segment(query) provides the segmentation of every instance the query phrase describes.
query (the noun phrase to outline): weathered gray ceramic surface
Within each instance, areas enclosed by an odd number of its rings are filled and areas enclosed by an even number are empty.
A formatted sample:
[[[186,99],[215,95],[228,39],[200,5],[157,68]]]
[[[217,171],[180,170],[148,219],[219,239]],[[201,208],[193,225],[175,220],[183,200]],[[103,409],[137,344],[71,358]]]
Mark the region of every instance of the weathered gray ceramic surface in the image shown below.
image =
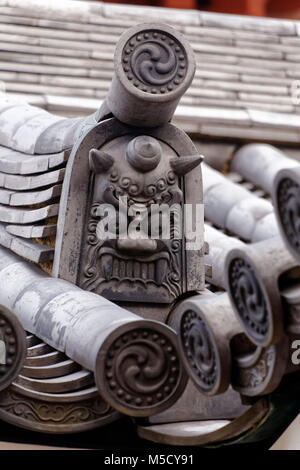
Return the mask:
[[[32,155],[37,154],[48,154],[48,158],[40,159],[40,165],[47,165],[47,160],[49,163],[49,154],[59,153],[73,146],[76,136],[80,130],[84,122],[84,118],[79,118],[69,119],[56,116],[42,109],[15,100],[11,100],[1,93],[0,98],[0,145],[23,153]],[[28,156],[24,163],[30,172],[30,167],[34,167],[34,163]],[[18,171],[22,166],[18,158],[16,153],[15,158],[14,166]],[[5,161],[1,164],[6,169]],[[5,149],[2,154],[5,156]]]
[[[0,203],[12,206],[20,206],[38,204],[49,201],[54,198],[60,195],[62,185],[58,184],[51,187],[47,189],[43,189],[35,191],[29,192],[15,191],[3,189],[0,189]]]
[[[40,109],[4,101],[0,119],[3,124],[0,135],[0,176],[0,219],[2,223],[0,233],[0,244],[32,261],[39,262],[51,260],[53,256],[53,248],[34,242],[29,238],[53,236],[57,225],[48,219],[56,216],[58,210],[57,199],[60,195],[67,155],[64,150],[70,148],[81,134],[95,123],[93,114],[87,119],[65,119],[54,116]],[[99,345],[109,330],[133,317],[131,313],[121,309],[125,316],[119,317],[120,308],[93,294],[76,290],[75,286],[40,274],[34,267],[13,257],[8,251],[0,249],[0,280],[3,290],[0,294],[0,301],[16,309],[30,331],[34,331],[48,343],[63,351],[91,370],[95,369],[95,358]],[[208,214],[216,225],[231,230],[247,241],[256,241],[275,234],[273,211],[269,202],[259,198],[242,187],[231,182],[220,174],[213,175],[212,170],[204,168],[204,182],[207,186],[206,198]],[[248,109],[221,109],[211,103],[198,109],[192,107],[197,101],[197,91],[192,87],[191,95],[187,94],[183,99],[188,101],[180,108],[176,119],[192,131],[209,135],[222,132],[227,136],[263,135],[267,138],[285,138],[295,142],[299,135],[297,118],[291,119],[287,127],[283,122],[285,118],[282,114],[281,132],[277,132],[279,118]],[[245,20],[219,15],[204,15],[197,13],[194,25],[208,30],[229,28],[234,32],[259,36],[257,28],[270,39],[276,33],[282,38],[297,34],[293,23],[270,21]],[[88,27],[96,20],[96,13],[108,15],[107,23],[115,25],[110,15],[117,12],[121,16],[124,11],[122,6],[103,5],[79,4],[72,10],[68,1],[56,6],[41,6],[40,2],[28,1],[29,10],[32,14],[31,21],[41,22],[39,16],[46,12],[51,30],[58,11]],[[50,85],[47,76],[40,77],[35,89],[38,93],[50,86],[55,87],[55,92],[74,93],[75,89],[94,93],[98,88],[105,91],[106,84],[99,79],[105,78],[108,83],[110,78],[103,66],[103,72],[98,70],[94,76],[60,78]],[[227,249],[245,247],[243,243],[208,227],[207,234],[212,247],[207,261],[218,271],[213,271],[214,283],[222,288],[226,285],[221,275],[224,269],[224,255]],[[24,53],[29,54],[28,44],[34,55],[42,53],[44,48],[58,48],[63,44],[59,57],[67,63],[63,67],[70,67],[69,56],[72,39],[68,37],[67,30],[62,43],[48,31],[49,36],[24,45]],[[228,46],[222,38],[223,46],[214,46],[214,53],[206,43],[206,52],[220,54],[228,59],[228,51],[236,53],[239,60],[248,54],[245,44],[240,49],[236,38]],[[93,53],[97,61],[97,53],[92,46],[80,40],[76,42],[82,52],[82,57],[90,58]],[[200,70],[195,79],[197,89],[206,91],[206,71]],[[173,12],[180,26],[186,28],[187,21],[192,21],[192,16]],[[238,103],[242,91],[250,91],[253,85],[238,83],[236,96],[231,97]],[[0,1],[0,7],[9,9],[19,7],[16,0]],[[18,79],[36,80],[32,72],[16,72]],[[265,60],[266,53],[273,62],[279,59],[279,53],[265,49],[262,54]],[[98,51],[99,57],[106,55],[108,64],[111,51],[109,35],[106,35],[108,44],[105,52]],[[105,312],[104,332],[102,324],[95,320],[100,311]],[[9,31],[0,34],[9,51]],[[197,55],[203,59],[201,45],[193,45]],[[77,374],[76,379],[90,379],[90,373]],[[274,85],[268,89],[274,94],[284,92]],[[256,93],[263,92],[260,84],[254,86]],[[231,76],[229,80],[230,84],[235,84],[235,77]],[[257,249],[263,260],[264,249]],[[226,403],[221,401],[221,410],[225,410]],[[144,12],[152,12],[152,9],[137,9]],[[231,410],[231,418],[236,414],[237,409]],[[31,25],[31,33],[33,38],[35,25]],[[2,58],[5,51],[0,54],[0,71]],[[112,318],[116,319],[114,326],[110,323]],[[187,191],[196,190],[188,185]],[[43,207],[30,207],[41,203]],[[73,57],[75,63],[77,58],[74,50]],[[237,76],[240,81],[244,81],[243,77]],[[290,115],[296,110],[290,109]]]
[[[45,342],[45,347],[49,345],[62,352],[88,370],[94,372],[97,387],[103,397],[116,408],[126,414],[134,416],[148,416],[164,410],[175,403],[184,390],[187,380],[187,376],[180,362],[177,350],[177,339],[174,331],[160,322],[146,320],[94,293],[85,291],[69,282],[48,276],[37,267],[0,247],[0,304],[13,311],[27,331],[34,334]],[[112,373],[116,370],[115,380],[126,390],[128,374],[131,375],[132,363],[124,362],[124,356],[132,357],[132,347],[136,348],[134,356],[145,355],[142,364],[149,372],[155,390],[164,384],[170,383],[171,365],[176,363],[175,383],[166,390],[168,394],[161,394],[154,402],[154,393],[148,388],[147,397],[150,393],[153,397],[150,403],[144,398],[142,382],[148,383],[141,371],[130,382],[131,393],[140,396],[139,402],[115,397],[114,386],[110,387],[112,381],[107,374],[113,360],[115,364]],[[92,381],[91,375],[85,370],[56,379],[57,392],[62,391],[59,387],[59,382],[63,383],[80,379]],[[37,392],[44,392],[42,380],[35,385]],[[159,351],[155,360],[151,352],[156,340],[155,351]],[[28,385],[30,378],[20,378],[18,383],[22,385],[22,380]],[[137,358],[135,367],[141,368]],[[168,348],[162,348],[167,342]],[[120,350],[120,342],[123,346]]]
[[[236,238],[230,237],[218,230],[212,227],[205,223],[205,240],[209,245],[209,253],[205,257],[205,262],[212,267],[211,272],[211,276],[206,276],[207,281],[211,282],[212,284],[224,289],[226,289],[226,284],[225,263],[227,255],[234,247],[240,247],[244,245],[243,242]]]
[[[0,146],[0,221],[1,225],[0,236],[0,245],[10,248],[14,252],[33,262],[40,262],[52,260],[54,253],[53,243],[47,243],[48,239],[56,234],[56,219],[59,209],[59,202],[65,170],[65,166],[69,155],[69,151],[62,151],[54,152],[52,144],[56,145],[53,137],[48,142],[48,152],[41,154],[35,154],[25,153],[14,149],[14,139],[9,141],[9,146]],[[22,110],[29,109],[28,113],[40,112],[37,107],[21,106]],[[19,123],[16,111],[10,116],[12,128],[14,122]],[[35,134],[31,134],[31,128],[27,127],[27,142],[31,136],[34,142]],[[9,110],[15,109],[15,104],[11,104]],[[34,239],[44,239],[43,244]],[[43,131],[44,127],[42,124],[39,130]],[[9,101],[5,100],[8,107]]]
[[[54,248],[46,245],[42,245],[26,239],[22,237],[15,236],[8,232],[4,223],[0,223],[0,244],[2,247],[9,248],[13,252],[33,262],[38,263],[48,261],[53,259],[54,255]]]
[[[48,237],[52,236],[56,234],[56,224],[42,225],[18,225],[10,224],[6,226],[6,231],[11,234],[19,236],[25,238],[41,238]]]
[[[0,146],[0,172],[5,173],[23,175],[42,173],[54,168],[62,164],[66,161],[67,154],[66,152],[54,153],[43,155],[28,155],[28,154],[12,150],[10,146],[6,147]]]
[[[14,208],[8,207],[8,208],[4,206],[0,208],[0,221],[2,222],[24,224],[35,222],[46,219],[46,218],[56,216],[59,208],[58,204],[55,204],[47,206],[38,209],[28,210]]]
[[[5,173],[0,173],[0,185],[5,188],[9,189],[22,190],[27,190],[39,188],[60,182],[63,178],[64,174],[64,169],[59,169],[42,174],[34,175],[9,175]]]
[[[152,417],[149,420],[151,424],[163,422],[174,422],[174,413],[180,422],[188,419],[190,405],[192,396],[192,401],[195,405],[194,418],[195,420],[199,419],[200,420],[208,418],[211,419],[221,419],[223,418],[232,419],[240,415],[244,411],[248,409],[248,405],[243,405],[239,394],[230,387],[227,392],[221,395],[213,397],[207,397],[198,391],[190,380],[185,391],[175,405],[167,410]]]

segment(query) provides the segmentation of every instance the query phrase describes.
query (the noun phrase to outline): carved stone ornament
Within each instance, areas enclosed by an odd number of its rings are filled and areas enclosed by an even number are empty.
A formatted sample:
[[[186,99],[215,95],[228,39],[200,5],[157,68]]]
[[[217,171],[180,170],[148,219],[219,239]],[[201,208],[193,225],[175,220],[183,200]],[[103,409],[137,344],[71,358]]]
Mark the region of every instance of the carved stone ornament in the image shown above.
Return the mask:
[[[65,180],[65,188],[62,199],[53,274],[77,284],[86,290],[93,291],[113,301],[170,304],[186,291],[202,290],[204,279],[203,249],[185,251],[183,203],[202,206],[201,170],[199,164],[202,160],[189,138],[181,131],[169,124],[146,132],[124,125],[114,119],[108,119],[92,129],[72,151]],[[150,232],[150,224],[144,230],[143,225],[135,239],[124,234],[135,214],[141,210],[139,217],[145,222],[152,214],[151,207],[161,205],[170,210],[170,238],[162,238],[162,226],[158,223],[158,232],[154,238]],[[102,236],[101,221],[108,214],[100,211],[108,205],[115,210],[116,220],[114,237]],[[120,222],[125,213],[126,223],[121,227]],[[177,232],[179,226],[182,237]]]

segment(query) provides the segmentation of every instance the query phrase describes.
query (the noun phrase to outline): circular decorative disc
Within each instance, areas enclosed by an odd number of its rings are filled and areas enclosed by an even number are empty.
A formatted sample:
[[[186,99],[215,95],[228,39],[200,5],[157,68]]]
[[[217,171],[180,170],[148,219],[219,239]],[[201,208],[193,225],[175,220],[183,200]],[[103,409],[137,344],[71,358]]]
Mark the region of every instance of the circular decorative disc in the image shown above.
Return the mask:
[[[278,211],[283,230],[289,242],[295,251],[300,254],[300,186],[296,182],[289,178],[285,178],[280,181],[277,190],[277,201]]]
[[[176,334],[168,327],[153,321],[142,320],[125,325],[112,333],[102,346],[96,363],[96,383],[101,394],[114,408],[130,416],[148,416],[158,413],[171,406],[179,397],[182,393],[186,384],[187,378],[178,354]]]
[[[183,315],[181,319],[181,341],[188,369],[195,383],[204,393],[208,393],[212,391],[218,382],[220,372],[219,367],[220,362],[218,358],[218,351],[216,347],[215,342],[203,319],[193,310],[188,310]]]
[[[269,335],[271,327],[271,316],[263,290],[261,285],[252,266],[242,258],[235,258],[230,262],[228,271],[229,277],[229,290],[237,312],[248,336],[254,343],[259,345],[264,344]]]
[[[27,351],[25,331],[19,321],[12,312],[0,305],[0,390],[2,390],[9,386],[19,373],[25,359]]]
[[[124,72],[128,80],[132,82],[135,87],[146,93],[159,94],[165,94],[170,92],[177,88],[185,78],[187,71],[187,54],[181,42],[168,32],[154,29],[145,30],[135,33],[128,41],[123,49],[122,58],[122,64]]]

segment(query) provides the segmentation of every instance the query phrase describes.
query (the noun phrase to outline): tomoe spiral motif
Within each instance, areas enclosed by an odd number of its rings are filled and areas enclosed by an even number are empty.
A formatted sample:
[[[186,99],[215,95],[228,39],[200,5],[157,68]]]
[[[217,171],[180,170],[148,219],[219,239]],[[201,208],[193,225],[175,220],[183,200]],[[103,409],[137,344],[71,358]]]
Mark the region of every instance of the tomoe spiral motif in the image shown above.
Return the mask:
[[[232,386],[243,395],[250,396],[266,393],[264,392],[272,380],[274,371],[276,367],[278,359],[278,345],[273,344],[266,348],[258,347],[258,349],[254,352],[252,360],[248,361],[246,365],[241,361],[234,361],[232,375]]]
[[[177,353],[174,347],[168,338],[161,333],[142,328],[124,334],[112,343],[107,353],[106,366],[106,377],[111,394],[119,403],[123,403],[132,408],[144,408],[155,406],[168,399],[175,391],[181,378],[181,367]]]
[[[279,214],[284,231],[289,241],[294,248],[300,253],[300,186],[295,182],[289,178],[284,178],[280,183],[278,187],[277,196]]]
[[[257,341],[263,341],[269,331],[270,323],[269,314],[264,294],[254,272],[253,268],[244,260],[240,258],[236,258],[230,263],[229,270],[229,278],[230,290],[238,313],[250,337]]]
[[[127,76],[128,80],[132,81],[134,86],[145,92],[156,93],[166,93],[170,92],[182,82],[186,74],[187,68],[187,59],[186,54],[182,46],[178,40],[167,33],[156,30],[149,30],[137,34],[130,39],[124,47],[122,59],[124,72]]]
[[[131,65],[134,72],[141,82],[152,85],[163,85],[174,78],[177,71],[176,65],[176,58],[172,49],[166,44],[159,44],[154,42],[140,45],[134,51],[131,57]],[[166,60],[162,61],[165,54]],[[149,56],[149,60],[148,58],[142,56]]]
[[[190,310],[183,315],[181,322],[181,339],[187,360],[190,366],[190,368],[198,386],[205,392],[208,392],[212,390],[217,381],[219,373],[217,362],[217,350],[210,336],[204,321],[194,311]]]
[[[116,370],[124,370],[124,374],[120,376],[120,383],[124,389],[129,393],[134,392],[139,392],[143,394],[154,393],[162,386],[166,379],[168,371],[166,369],[166,360],[162,350],[157,344],[138,340],[135,341],[120,353],[116,361]]]

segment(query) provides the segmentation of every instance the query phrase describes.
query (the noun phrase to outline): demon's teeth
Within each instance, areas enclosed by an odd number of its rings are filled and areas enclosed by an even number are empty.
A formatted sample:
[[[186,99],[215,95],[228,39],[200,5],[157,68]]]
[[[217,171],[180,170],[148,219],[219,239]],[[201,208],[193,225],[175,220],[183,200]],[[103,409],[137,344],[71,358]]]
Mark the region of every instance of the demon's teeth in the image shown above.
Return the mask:
[[[156,262],[156,281],[158,285],[161,285],[164,280],[166,276],[168,265],[168,261],[165,259],[161,259]]]
[[[121,279],[127,277],[133,280],[143,279],[145,281],[154,281],[158,286],[162,284],[167,274],[168,262],[166,259],[160,259],[156,261],[147,262],[143,262],[132,260],[122,260],[110,254],[103,254],[101,257],[101,266],[104,279],[108,282],[113,277]]]

